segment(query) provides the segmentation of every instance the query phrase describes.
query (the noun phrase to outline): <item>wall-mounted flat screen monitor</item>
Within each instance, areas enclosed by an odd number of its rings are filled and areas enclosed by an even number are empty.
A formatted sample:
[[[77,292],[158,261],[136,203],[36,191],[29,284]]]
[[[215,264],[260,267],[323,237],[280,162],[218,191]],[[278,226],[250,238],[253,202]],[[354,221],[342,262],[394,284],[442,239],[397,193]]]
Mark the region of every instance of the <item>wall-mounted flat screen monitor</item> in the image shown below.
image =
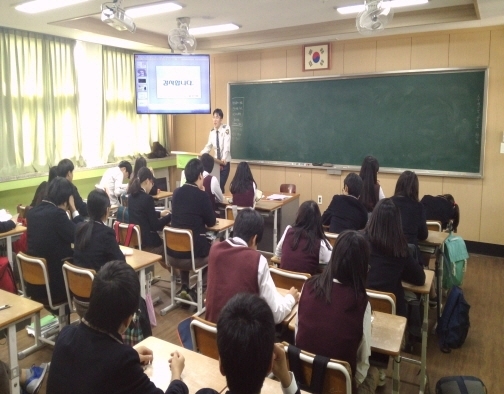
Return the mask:
[[[207,114],[211,113],[210,96],[210,55],[150,54],[134,54],[136,98],[137,114]]]

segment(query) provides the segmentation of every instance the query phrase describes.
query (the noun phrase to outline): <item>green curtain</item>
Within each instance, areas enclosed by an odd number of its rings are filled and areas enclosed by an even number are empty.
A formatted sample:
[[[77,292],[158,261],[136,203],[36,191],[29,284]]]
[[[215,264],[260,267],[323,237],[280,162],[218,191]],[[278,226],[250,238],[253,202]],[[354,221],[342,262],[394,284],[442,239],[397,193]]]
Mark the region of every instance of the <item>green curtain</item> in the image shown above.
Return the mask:
[[[48,166],[56,164],[63,158],[69,158],[74,161],[79,161],[80,141],[80,134],[77,109],[78,97],[74,64],[74,49],[75,41],[67,39],[0,27],[0,137],[2,141],[0,145],[0,177],[5,177],[36,172],[47,172]]]
[[[135,94],[135,81],[133,52],[119,48],[103,47],[103,134],[102,143],[103,153],[109,162],[125,157],[130,157],[151,152],[151,143],[158,141],[169,150],[166,144],[167,117],[162,115],[136,115]]]

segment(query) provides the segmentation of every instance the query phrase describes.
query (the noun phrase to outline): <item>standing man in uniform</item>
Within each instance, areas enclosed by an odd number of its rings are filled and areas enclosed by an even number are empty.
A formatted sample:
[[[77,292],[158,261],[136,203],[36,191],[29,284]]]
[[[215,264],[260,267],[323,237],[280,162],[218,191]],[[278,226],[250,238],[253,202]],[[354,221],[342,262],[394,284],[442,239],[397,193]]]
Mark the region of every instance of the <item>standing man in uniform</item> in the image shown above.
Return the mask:
[[[214,158],[215,162],[220,165],[220,187],[223,193],[230,171],[230,162],[231,158],[230,149],[230,142],[231,138],[230,133],[230,127],[227,125],[222,123],[223,117],[223,111],[218,108],[213,111],[213,122],[214,128],[210,131],[209,138],[207,143],[201,152],[201,154],[210,152],[212,148],[215,148],[216,154]]]

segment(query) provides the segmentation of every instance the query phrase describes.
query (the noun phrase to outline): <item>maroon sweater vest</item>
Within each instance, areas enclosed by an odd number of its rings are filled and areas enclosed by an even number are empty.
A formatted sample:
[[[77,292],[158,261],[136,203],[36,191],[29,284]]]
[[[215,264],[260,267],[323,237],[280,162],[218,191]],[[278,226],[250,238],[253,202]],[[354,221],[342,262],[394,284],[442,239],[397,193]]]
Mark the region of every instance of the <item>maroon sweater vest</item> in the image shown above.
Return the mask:
[[[250,293],[259,295],[258,272],[259,261],[261,254],[255,250],[245,246],[232,246],[226,241],[212,245],[209,256],[208,265],[207,289],[206,298],[206,315],[205,319],[216,324],[221,311],[226,304],[235,294],[242,293]]]
[[[294,230],[291,226],[287,232],[282,247],[281,265],[280,268],[291,271],[314,274],[316,273],[319,263],[320,239],[314,249],[313,253],[304,250],[308,242],[307,238],[303,236],[300,237],[296,250],[292,250],[291,246],[294,238]]]
[[[212,175],[207,175],[203,180],[203,184],[205,191],[209,196],[212,206],[213,211],[218,211],[215,197],[212,192],[211,189],[211,181],[213,177]]]
[[[325,299],[315,298],[311,281],[304,285],[298,308],[298,329],[296,337],[296,346],[308,352],[348,362],[351,367],[352,375],[355,376],[357,360],[357,351],[363,335],[363,320],[368,300],[366,295],[356,300],[354,289],[350,286],[346,286],[333,282],[331,294],[331,303],[327,304]]]
[[[236,205],[240,207],[251,207],[251,209],[254,205],[254,199],[255,197],[254,192],[253,185],[250,185],[250,189],[247,189],[245,192],[233,194],[232,193],[233,205]]]

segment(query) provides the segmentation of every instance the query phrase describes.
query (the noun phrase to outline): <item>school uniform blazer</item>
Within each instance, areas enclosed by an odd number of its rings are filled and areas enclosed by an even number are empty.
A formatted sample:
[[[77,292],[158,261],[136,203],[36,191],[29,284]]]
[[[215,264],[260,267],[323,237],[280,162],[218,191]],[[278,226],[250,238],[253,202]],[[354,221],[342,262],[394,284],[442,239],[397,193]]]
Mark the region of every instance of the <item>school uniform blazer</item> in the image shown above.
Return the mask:
[[[125,261],[125,257],[120,249],[116,239],[114,230],[101,222],[89,222],[87,223],[80,223],[77,227],[74,245],[74,264],[83,268],[93,269],[98,272],[103,265],[108,262],[114,260],[118,260]],[[92,231],[90,239],[85,248],[81,250],[77,248],[79,238],[83,236],[87,230],[82,227],[91,225],[92,224]],[[83,230],[82,233],[78,230]]]
[[[329,206],[322,216],[322,221],[324,225],[330,225],[329,231],[338,234],[346,230],[360,230],[365,227],[368,219],[368,212],[362,203],[355,197],[348,195],[334,195],[332,200]]]
[[[87,217],[88,216],[87,205],[83,200],[78,191],[77,187],[73,184],[72,183],[73,190],[74,204],[80,215]]]
[[[154,199],[142,189],[137,193],[129,195],[128,202],[129,223],[136,224],[140,226],[142,241],[142,248],[147,247],[156,247],[162,245],[162,240],[157,232],[162,230],[165,226],[169,224],[171,219],[171,214],[161,217],[159,212],[155,210]]]
[[[50,287],[53,300],[61,300],[66,299],[66,293],[62,271],[63,259],[73,257],[73,250],[71,245],[74,241],[76,224],[83,221],[82,217],[78,215],[71,221],[65,211],[51,203],[43,201],[37,206],[29,210],[27,214],[27,254],[31,256],[45,258],[47,263]],[[27,285],[27,293],[34,299],[43,301],[47,298],[45,286],[37,286]]]
[[[16,224],[11,220],[6,221],[0,222],[0,233],[7,232],[15,228],[16,226]]]
[[[53,394],[161,394],[164,392],[155,386],[143,370],[137,351],[131,347],[122,343],[122,337],[118,334],[110,334],[99,332],[81,323],[77,326],[65,326],[59,335],[53,352],[47,385],[47,392]],[[166,372],[169,373],[168,359],[166,361]]]
[[[426,216],[425,209],[422,203],[413,200],[407,197],[395,196],[391,199],[399,209],[401,213],[403,232],[407,240],[408,244],[418,245],[418,240],[425,240],[428,236],[428,229],[426,223]]]

